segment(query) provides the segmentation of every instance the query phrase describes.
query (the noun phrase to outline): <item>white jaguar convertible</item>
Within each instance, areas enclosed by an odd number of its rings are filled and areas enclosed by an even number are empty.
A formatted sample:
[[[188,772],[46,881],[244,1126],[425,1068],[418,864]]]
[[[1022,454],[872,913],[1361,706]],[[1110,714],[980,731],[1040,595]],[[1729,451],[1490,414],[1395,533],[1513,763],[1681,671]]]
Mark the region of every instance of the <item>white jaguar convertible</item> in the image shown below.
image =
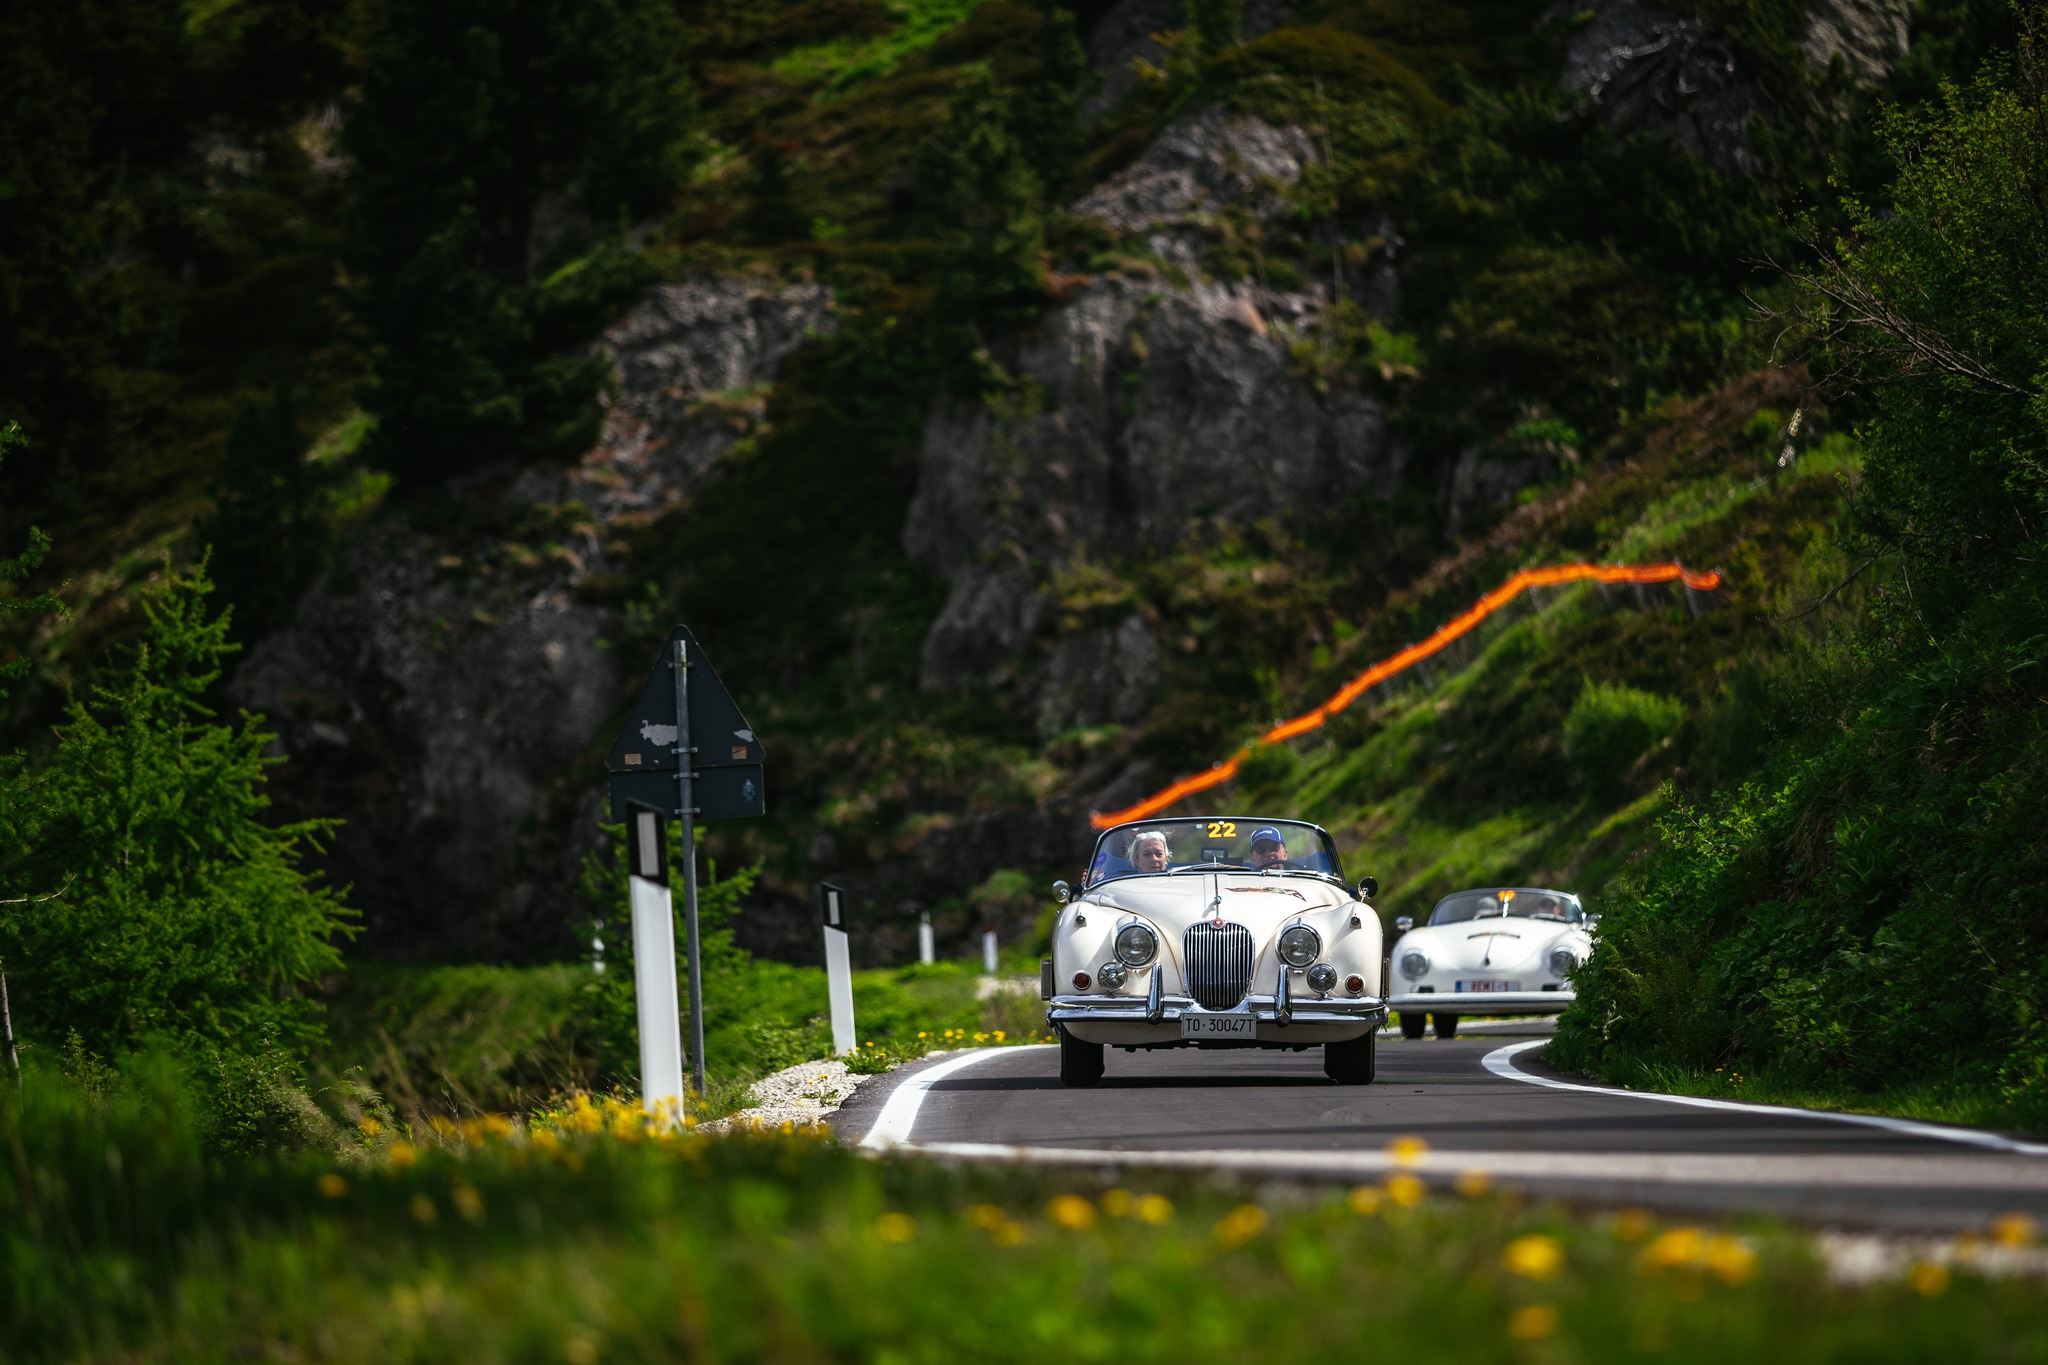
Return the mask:
[[[1100,836],[1080,893],[1058,882],[1054,891],[1064,902],[1041,975],[1048,1020],[1060,1038],[1062,1083],[1074,1087],[1093,1086],[1105,1075],[1105,1049],[1201,1048],[1322,1049],[1324,1071],[1338,1084],[1367,1084],[1374,1076],[1376,1034],[1384,1022],[1381,921],[1367,901],[1377,886],[1367,877],[1352,894],[1326,831],[1295,821],[1205,818],[1160,820],[1117,826]]]
[[[1575,894],[1539,888],[1512,887],[1461,891],[1440,899],[1423,927],[1404,916],[1394,921],[1400,936],[1392,950],[1391,1008],[1398,1013],[1404,1036],[1422,1038],[1432,1018],[1439,1038],[1454,1038],[1462,1015],[1531,1015],[1560,1013],[1575,997],[1569,978],[1591,953],[1593,923]]]

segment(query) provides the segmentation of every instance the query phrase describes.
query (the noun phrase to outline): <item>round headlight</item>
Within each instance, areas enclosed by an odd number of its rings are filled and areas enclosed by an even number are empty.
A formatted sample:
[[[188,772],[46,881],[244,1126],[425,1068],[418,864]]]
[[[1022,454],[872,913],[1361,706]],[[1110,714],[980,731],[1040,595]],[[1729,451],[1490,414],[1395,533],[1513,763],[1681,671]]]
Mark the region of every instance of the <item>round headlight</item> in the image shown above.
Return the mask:
[[[1418,980],[1429,973],[1432,964],[1423,952],[1411,950],[1402,955],[1399,964],[1399,969],[1404,976],[1412,980]]]
[[[1278,940],[1278,952],[1283,961],[1291,967],[1305,967],[1314,962],[1320,955],[1321,945],[1319,935],[1307,925],[1295,924],[1283,930]]]
[[[1116,935],[1114,949],[1117,959],[1128,967],[1140,967],[1152,961],[1158,950],[1158,938],[1150,927],[1141,923],[1131,923],[1123,927]]]
[[[1552,974],[1562,978],[1570,976],[1580,965],[1580,958],[1569,948],[1560,947],[1552,950],[1547,961]]]
[[[1326,993],[1333,989],[1338,979],[1338,972],[1330,963],[1319,963],[1308,969],[1305,979],[1310,988],[1320,993]]]
[[[1097,980],[1103,989],[1113,991],[1121,989],[1128,978],[1129,970],[1122,962],[1110,961],[1101,965],[1097,973]]]

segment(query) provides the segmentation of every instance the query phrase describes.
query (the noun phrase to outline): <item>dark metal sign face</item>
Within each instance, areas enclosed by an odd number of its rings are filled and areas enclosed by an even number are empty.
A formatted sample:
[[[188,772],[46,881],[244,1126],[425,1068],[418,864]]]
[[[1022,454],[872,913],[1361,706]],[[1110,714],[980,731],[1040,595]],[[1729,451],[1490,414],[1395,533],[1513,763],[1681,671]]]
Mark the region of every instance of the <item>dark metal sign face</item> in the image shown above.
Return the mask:
[[[676,770],[677,724],[673,672],[670,666],[677,640],[684,643],[689,661],[689,732],[696,770],[749,765],[759,767],[765,760],[765,750],[687,627],[677,626],[653,662],[648,677],[607,758],[607,769],[614,773]]]
[[[694,819],[709,820],[757,817],[765,815],[765,750],[687,627],[677,626],[653,662],[649,676],[608,754],[611,820],[625,820],[629,804],[641,806],[674,818],[683,815],[678,774],[675,656],[678,641],[684,646],[690,666],[687,677]]]

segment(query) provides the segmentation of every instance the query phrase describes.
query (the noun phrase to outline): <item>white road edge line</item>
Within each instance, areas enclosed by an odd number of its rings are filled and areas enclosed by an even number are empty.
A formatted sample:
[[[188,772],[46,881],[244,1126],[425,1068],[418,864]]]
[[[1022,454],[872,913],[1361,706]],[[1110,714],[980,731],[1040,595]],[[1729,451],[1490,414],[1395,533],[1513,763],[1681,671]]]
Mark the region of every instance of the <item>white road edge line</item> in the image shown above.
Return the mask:
[[[926,1094],[933,1085],[954,1073],[996,1054],[1024,1052],[1054,1046],[1049,1043],[972,1049],[909,1076],[892,1091],[881,1113],[859,1145],[865,1148],[883,1150],[902,1145],[910,1145],[911,1132]]]
[[[1545,1045],[1550,1039],[1534,1039],[1507,1045],[1486,1054],[1481,1060],[1485,1068],[1498,1077],[1547,1088],[1669,1103],[1693,1107],[1769,1116],[1798,1117],[1870,1127],[1906,1135],[2028,1156],[2048,1156],[2048,1145],[2025,1142],[1987,1131],[1875,1115],[1822,1111],[1786,1106],[1764,1105],[1568,1082],[1523,1072],[1515,1067],[1512,1059],[1522,1052]]]

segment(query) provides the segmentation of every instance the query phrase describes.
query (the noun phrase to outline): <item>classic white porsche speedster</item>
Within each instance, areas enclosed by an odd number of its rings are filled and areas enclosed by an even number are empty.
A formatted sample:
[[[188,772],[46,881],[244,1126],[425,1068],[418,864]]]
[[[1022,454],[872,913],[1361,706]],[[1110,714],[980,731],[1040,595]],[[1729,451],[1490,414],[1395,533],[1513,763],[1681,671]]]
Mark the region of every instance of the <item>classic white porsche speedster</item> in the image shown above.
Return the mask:
[[[1322,1049],[1325,1073],[1339,1084],[1366,1084],[1374,1077],[1375,1038],[1384,1021],[1381,920],[1366,900],[1377,891],[1370,877],[1353,894],[1327,832],[1313,825],[1287,820],[1204,818],[1159,820],[1116,826],[1101,835],[1079,894],[1056,882],[1063,906],[1041,974],[1048,1020],[1060,1038],[1062,1083],[1092,1087],[1104,1077],[1104,1049],[1205,1048]]]
[[[1392,950],[1390,1003],[1407,1038],[1422,1038],[1432,1017],[1439,1038],[1454,1038],[1462,1015],[1531,1015],[1560,1013],[1575,997],[1569,978],[1592,952],[1591,922],[1576,894],[1540,888],[1508,887],[1461,891],[1440,899],[1424,926],[1416,927],[1405,915],[1394,922],[1400,936]]]

